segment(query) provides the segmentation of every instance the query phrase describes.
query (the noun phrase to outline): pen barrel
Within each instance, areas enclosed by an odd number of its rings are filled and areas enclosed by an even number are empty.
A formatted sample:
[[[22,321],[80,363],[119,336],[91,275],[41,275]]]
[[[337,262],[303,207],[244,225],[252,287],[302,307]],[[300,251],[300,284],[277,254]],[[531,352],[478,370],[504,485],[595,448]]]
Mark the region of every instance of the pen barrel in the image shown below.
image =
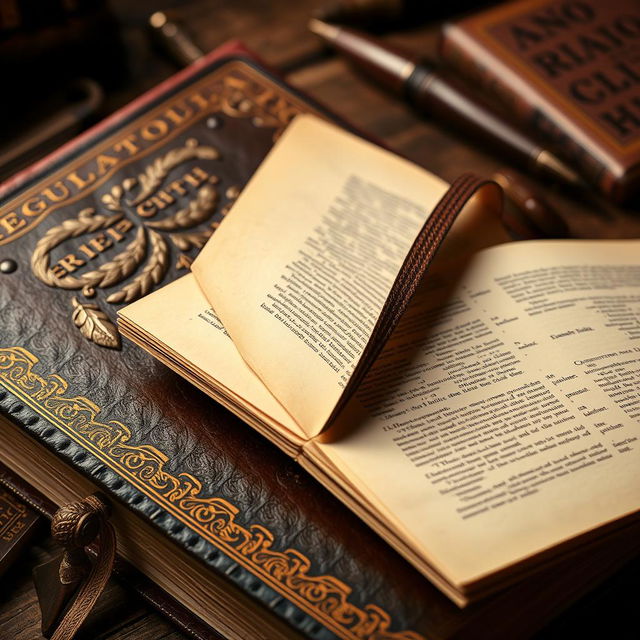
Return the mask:
[[[469,94],[463,85],[458,85],[455,80],[440,75],[421,62],[417,56],[392,47],[381,41],[355,30],[312,19],[308,27],[366,74],[388,90],[403,96],[418,109],[457,128],[469,136],[480,140],[495,151],[532,172],[538,172],[576,187],[583,187],[583,183],[575,172],[552,153],[527,136],[481,100]]]
[[[176,25],[175,29],[171,28],[167,28],[163,34],[166,38],[167,46],[171,53],[179,64],[186,66],[203,57],[204,53],[195,43],[185,31]]]
[[[471,98],[464,89],[451,80],[442,77],[425,67],[418,65],[406,84],[406,95],[410,102],[418,109],[444,122],[450,123],[457,129],[486,143],[493,149],[516,162],[530,166],[534,163],[541,150],[536,143],[520,132],[476,98]]]
[[[407,81],[416,68],[417,59],[396,48],[381,43],[375,39],[349,28],[332,25],[316,20],[311,20],[311,27],[314,32],[319,35],[360,70],[377,83],[390,91],[402,95]]]

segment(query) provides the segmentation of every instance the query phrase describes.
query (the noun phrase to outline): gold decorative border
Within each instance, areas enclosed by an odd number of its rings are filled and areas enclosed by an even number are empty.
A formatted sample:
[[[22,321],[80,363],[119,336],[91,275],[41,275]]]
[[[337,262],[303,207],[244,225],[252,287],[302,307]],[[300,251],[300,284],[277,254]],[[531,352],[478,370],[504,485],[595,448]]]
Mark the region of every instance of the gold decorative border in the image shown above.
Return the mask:
[[[377,605],[368,604],[361,608],[348,601],[352,588],[331,575],[310,576],[311,562],[304,554],[294,549],[279,551],[273,548],[274,535],[263,526],[256,524],[246,526],[237,522],[238,508],[223,498],[201,496],[202,485],[198,479],[186,472],[175,476],[164,469],[169,457],[153,446],[128,444],[132,431],[119,421],[98,422],[100,407],[83,396],[67,397],[68,383],[55,373],[42,377],[33,370],[40,360],[22,347],[0,348],[0,384],[19,397],[39,414],[191,529],[345,640],[425,640],[424,636],[412,631],[390,631],[391,616]]]

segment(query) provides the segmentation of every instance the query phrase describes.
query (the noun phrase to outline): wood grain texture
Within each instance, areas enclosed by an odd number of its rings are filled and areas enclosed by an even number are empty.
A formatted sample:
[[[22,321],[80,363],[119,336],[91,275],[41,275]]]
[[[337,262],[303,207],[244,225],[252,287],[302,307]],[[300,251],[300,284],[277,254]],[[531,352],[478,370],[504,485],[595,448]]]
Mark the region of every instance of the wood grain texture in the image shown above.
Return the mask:
[[[485,152],[443,125],[411,111],[408,107],[364,80],[341,60],[326,53],[316,38],[307,32],[306,23],[314,8],[322,4],[323,0],[197,0],[165,2],[162,6],[148,0],[112,0],[111,5],[120,20],[130,73],[121,86],[109,93],[102,115],[109,113],[169,76],[177,68],[152,46],[147,31],[148,16],[158,8],[171,9],[202,48],[208,51],[230,38],[240,38],[273,66],[298,69],[288,75],[288,80],[364,131],[369,132],[408,158],[450,181],[466,169],[487,176],[503,164],[500,159]],[[637,618],[635,601],[640,590],[640,564],[639,560],[574,607],[537,636],[537,640],[558,640],[577,636],[584,640],[609,637],[624,640],[638,637],[633,625],[624,625],[612,635],[612,619],[632,621]],[[109,640],[178,640],[184,637],[121,586],[111,581],[80,637]],[[31,578],[32,566],[52,556],[53,550],[44,533],[22,558],[4,577],[0,585],[0,639],[31,640],[41,638],[38,606]],[[538,182],[539,187],[564,218],[573,237],[640,237],[640,214],[632,209],[621,210],[590,195],[579,201],[558,189]],[[385,36],[391,43],[422,51],[426,56],[435,57],[438,24],[425,24],[408,31]]]

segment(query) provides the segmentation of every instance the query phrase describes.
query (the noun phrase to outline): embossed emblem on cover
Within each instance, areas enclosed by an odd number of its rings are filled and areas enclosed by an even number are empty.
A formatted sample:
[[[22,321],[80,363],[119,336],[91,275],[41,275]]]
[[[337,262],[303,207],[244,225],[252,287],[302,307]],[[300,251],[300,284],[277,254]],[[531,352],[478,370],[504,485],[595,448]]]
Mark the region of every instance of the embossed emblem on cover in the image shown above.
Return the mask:
[[[82,291],[87,298],[93,298],[96,289],[123,285],[105,298],[107,303],[128,303],[148,293],[163,280],[169,266],[169,241],[179,250],[202,247],[213,230],[213,226],[193,232],[184,232],[210,220],[220,200],[216,185],[220,179],[196,166],[168,185],[163,185],[171,170],[191,159],[221,159],[218,150],[210,146],[202,146],[193,138],[189,138],[183,147],[173,148],[150,163],[136,178],[126,178],[100,197],[106,213],[97,213],[94,208],[83,209],[76,218],[71,218],[50,229],[37,243],[31,259],[32,270],[38,279],[49,286]],[[97,305],[80,302],[76,296],[71,301],[73,309],[72,320],[85,337],[101,346],[120,348],[120,337],[116,326]],[[131,220],[135,215],[140,223],[131,242],[109,261],[92,270],[75,275],[74,271],[96,255],[120,242],[135,225]],[[68,254],[55,264],[51,264],[51,252],[70,238],[77,238],[80,243],[76,253]],[[160,220],[152,219],[161,210],[176,203],[177,197],[187,195],[190,186],[194,192],[185,207],[178,208]],[[186,268],[190,263],[188,256],[181,255],[182,261],[178,268]],[[133,279],[122,285],[133,274]]]
[[[71,163],[18,196],[0,211],[0,246],[17,240],[62,208],[62,222],[50,227],[36,243],[31,259],[32,272],[44,285],[78,292],[69,298],[69,317],[85,338],[103,347],[120,348],[120,334],[106,307],[93,300],[98,290],[104,290],[103,304],[112,305],[132,302],[165,281],[173,265],[176,271],[187,270],[196,254],[220,223],[241,191],[241,185],[222,179],[224,157],[216,145],[199,140],[199,132],[221,128],[223,117],[247,121],[251,127],[271,131],[275,140],[294,116],[310,107],[276,88],[270,81],[244,64],[231,62],[210,74],[121,129]]]

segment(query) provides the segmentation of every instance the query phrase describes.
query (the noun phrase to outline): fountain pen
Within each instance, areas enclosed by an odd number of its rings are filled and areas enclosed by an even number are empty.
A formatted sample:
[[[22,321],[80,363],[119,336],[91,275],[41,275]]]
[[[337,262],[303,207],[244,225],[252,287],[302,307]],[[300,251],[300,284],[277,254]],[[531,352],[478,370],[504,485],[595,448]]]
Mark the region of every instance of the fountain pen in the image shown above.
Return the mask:
[[[446,77],[414,56],[390,47],[378,40],[352,29],[312,19],[309,24],[310,29],[379,84],[389,90],[404,97],[412,106],[485,142],[512,161],[535,173],[569,184],[574,187],[584,187],[584,182],[576,173],[556,156],[494,113],[491,108],[480,101],[452,79]]]

